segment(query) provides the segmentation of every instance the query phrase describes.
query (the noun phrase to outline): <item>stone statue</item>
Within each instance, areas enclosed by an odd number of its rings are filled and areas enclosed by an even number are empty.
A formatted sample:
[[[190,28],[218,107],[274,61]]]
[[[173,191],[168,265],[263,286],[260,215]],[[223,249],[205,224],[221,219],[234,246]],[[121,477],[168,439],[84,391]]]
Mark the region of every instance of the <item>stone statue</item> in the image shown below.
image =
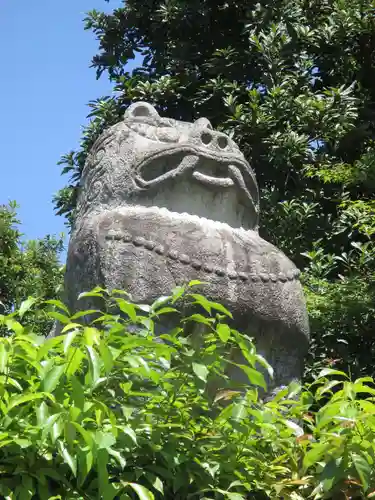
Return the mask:
[[[168,294],[175,286],[197,279],[208,283],[201,292],[209,298],[225,305],[234,315],[236,328],[256,338],[257,348],[275,368],[275,385],[280,386],[300,377],[308,342],[308,322],[302,288],[298,278],[299,272],[290,260],[274,246],[261,238],[258,233],[259,205],[258,188],[254,173],[237,146],[227,135],[213,130],[209,121],[204,118],[188,123],[160,117],[154,107],[142,101],[128,107],[123,121],[105,131],[95,143],[85,165],[76,212],[76,218],[69,245],[65,286],[68,304],[72,310],[78,309],[77,295],[98,285],[129,291],[134,301],[146,303]]]

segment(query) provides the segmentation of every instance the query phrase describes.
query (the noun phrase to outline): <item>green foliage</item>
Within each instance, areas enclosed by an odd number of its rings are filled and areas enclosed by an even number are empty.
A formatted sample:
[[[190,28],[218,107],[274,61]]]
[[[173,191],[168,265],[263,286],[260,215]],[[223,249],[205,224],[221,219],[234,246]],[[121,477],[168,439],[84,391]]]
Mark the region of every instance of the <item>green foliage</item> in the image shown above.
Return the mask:
[[[116,92],[114,97],[101,99],[90,103],[92,120],[85,130],[80,150],[62,159],[73,174],[70,185],[55,199],[58,210],[72,221],[77,186],[88,150],[102,129],[120,120],[127,106],[133,101],[146,100],[154,104],[161,114],[188,121],[206,115],[216,127],[232,135],[255,169],[261,192],[261,230],[263,235],[286,252],[298,266],[305,269],[305,280],[313,328],[313,340],[322,355],[348,360],[353,371],[358,366],[369,373],[373,373],[372,365],[358,348],[364,330],[368,349],[375,351],[371,341],[372,311],[364,306],[374,302],[374,170],[375,56],[375,22],[373,2],[360,0],[311,1],[307,0],[262,0],[254,3],[241,0],[162,0],[152,1],[127,0],[123,7],[106,14],[94,10],[87,15],[86,28],[91,29],[98,39],[99,51],[92,61],[98,77],[107,72]],[[125,65],[137,54],[143,57],[143,63],[130,74]],[[343,344],[328,341],[326,335],[331,339],[344,337],[348,342],[343,352]],[[337,300],[341,295],[346,298],[340,308]],[[361,326],[357,328],[359,310]]]
[[[4,498],[119,499],[239,499],[372,498],[375,485],[375,412],[373,379],[367,377],[351,382],[345,373],[327,368],[316,375],[313,383],[303,389],[295,383],[263,401],[257,386],[265,383],[260,367],[272,373],[266,361],[257,354],[251,340],[228,326],[230,314],[220,306],[195,293],[188,287],[176,289],[170,297],[163,297],[150,306],[133,304],[117,291],[110,294],[100,288],[91,293],[104,298],[109,308],[116,306],[116,313],[99,313],[91,325],[78,324],[79,318],[93,311],[85,311],[71,315],[62,302],[49,300],[64,321],[64,333],[60,336],[46,341],[36,330],[22,326],[18,320],[29,304],[22,304],[20,311],[0,316],[0,323],[9,330],[9,335],[0,339],[0,493]],[[241,349],[249,364],[243,368],[249,379],[248,385],[236,386],[228,380],[227,370],[231,363],[228,354],[235,347]],[[200,308],[194,316],[182,317],[175,328],[157,337],[153,331],[165,317],[176,317],[190,302]],[[204,324],[206,334],[198,343],[194,327]]]
[[[56,297],[61,287],[63,275],[63,270],[59,260],[59,255],[63,248],[63,241],[50,236],[37,240],[30,240],[25,243],[21,240],[22,236],[17,227],[19,223],[16,213],[17,205],[13,202],[6,206],[0,204],[0,313],[7,313],[20,307],[22,301],[31,296],[41,299]],[[25,324],[33,323],[37,326],[40,332],[48,333],[51,322],[40,310],[38,315],[27,315],[24,319]]]

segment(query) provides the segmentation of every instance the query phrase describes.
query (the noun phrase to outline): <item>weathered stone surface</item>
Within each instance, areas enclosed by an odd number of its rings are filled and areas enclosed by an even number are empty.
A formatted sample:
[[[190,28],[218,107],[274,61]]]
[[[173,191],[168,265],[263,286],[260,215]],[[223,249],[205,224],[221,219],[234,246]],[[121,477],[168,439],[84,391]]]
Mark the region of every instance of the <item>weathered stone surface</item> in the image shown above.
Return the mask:
[[[259,200],[255,175],[235,143],[228,136],[213,130],[208,120],[202,118],[193,123],[180,122],[160,117],[154,108],[146,103],[136,103],[129,107],[123,121],[105,131],[95,144],[85,166],[77,209],[77,216],[68,251],[66,282],[67,299],[72,311],[78,307],[76,301],[79,293],[99,284],[108,288],[127,289],[135,301],[150,302],[159,296],[168,294],[174,286],[198,279],[208,282],[203,294],[229,307],[234,315],[236,328],[256,336],[258,348],[275,367],[275,385],[285,384],[300,376],[308,341],[308,321],[298,268],[280,251],[258,235]]]

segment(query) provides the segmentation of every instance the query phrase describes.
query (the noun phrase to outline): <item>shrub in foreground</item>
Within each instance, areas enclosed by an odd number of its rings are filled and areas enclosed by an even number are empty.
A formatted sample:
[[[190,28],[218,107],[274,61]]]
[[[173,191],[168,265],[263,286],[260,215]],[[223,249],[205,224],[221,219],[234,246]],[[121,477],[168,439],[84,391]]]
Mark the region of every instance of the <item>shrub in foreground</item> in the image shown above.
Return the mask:
[[[262,401],[261,391],[266,385],[260,367],[272,374],[272,370],[256,350],[250,339],[229,327],[230,313],[221,306],[195,294],[190,286],[174,290],[171,296],[159,299],[151,306],[133,304],[124,293],[96,289],[89,295],[99,295],[115,305],[121,314],[104,312],[89,326],[79,324],[85,312],[71,315],[62,302],[50,301],[55,310],[49,314],[64,323],[63,336],[47,340],[19,323],[33,301],[25,302],[19,311],[0,318],[1,325],[9,330],[9,335],[0,339],[0,495],[10,499],[52,498],[73,499],[210,499],[283,498],[287,499],[322,498],[371,498],[375,482],[375,405],[372,400],[375,393],[372,379],[365,378],[350,382],[344,373],[329,369],[323,370],[309,387],[303,388],[293,384],[266,402]],[[241,367],[249,379],[249,385],[236,392],[225,375],[230,361],[227,355],[233,347],[241,349],[248,365]],[[182,300],[195,303],[202,311],[180,319],[179,326],[158,338],[154,334],[155,325],[166,315],[177,315]],[[208,332],[202,341],[197,341],[193,326],[202,323]]]

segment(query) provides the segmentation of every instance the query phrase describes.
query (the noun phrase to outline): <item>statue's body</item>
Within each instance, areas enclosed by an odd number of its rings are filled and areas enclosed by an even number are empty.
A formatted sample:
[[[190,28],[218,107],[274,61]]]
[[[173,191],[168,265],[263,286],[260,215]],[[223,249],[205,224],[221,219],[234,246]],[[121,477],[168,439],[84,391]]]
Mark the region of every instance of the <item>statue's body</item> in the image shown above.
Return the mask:
[[[307,345],[308,331],[307,314],[298,270],[282,252],[258,236],[258,191],[254,173],[234,142],[224,134],[213,131],[209,121],[202,118],[193,123],[181,122],[160,117],[154,108],[146,103],[135,103],[127,109],[124,121],[108,129],[96,142],[89,156],[83,174],[76,219],[69,246],[65,289],[71,310],[78,309],[77,294],[98,285],[127,290],[136,302],[149,302],[169,293],[177,285],[197,279],[208,283],[202,292],[209,298],[227,306],[234,315],[237,328],[255,336],[259,350],[274,365],[276,386],[300,377]]]

